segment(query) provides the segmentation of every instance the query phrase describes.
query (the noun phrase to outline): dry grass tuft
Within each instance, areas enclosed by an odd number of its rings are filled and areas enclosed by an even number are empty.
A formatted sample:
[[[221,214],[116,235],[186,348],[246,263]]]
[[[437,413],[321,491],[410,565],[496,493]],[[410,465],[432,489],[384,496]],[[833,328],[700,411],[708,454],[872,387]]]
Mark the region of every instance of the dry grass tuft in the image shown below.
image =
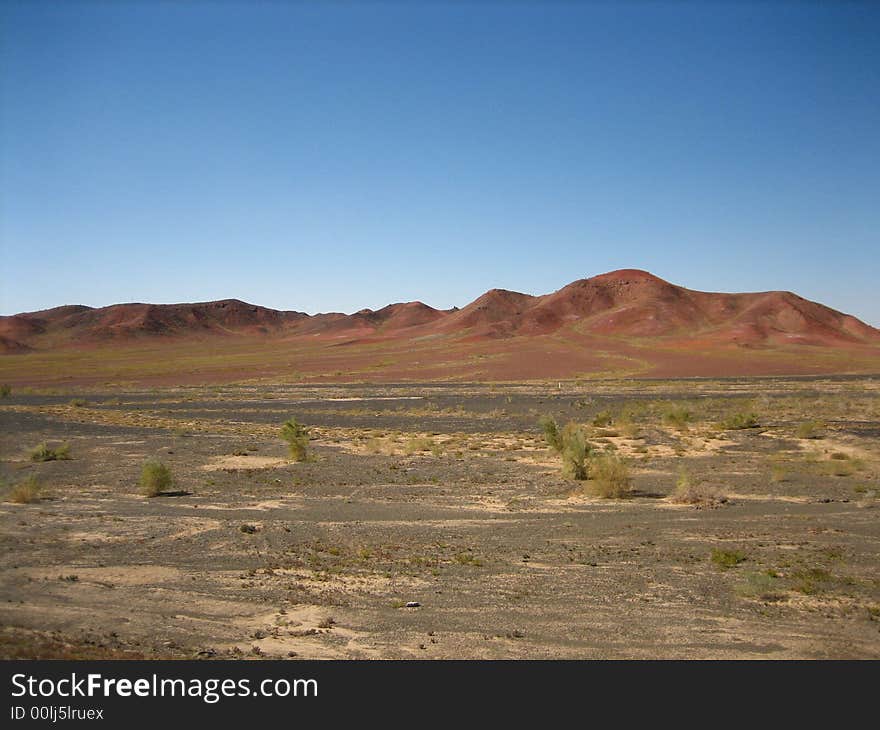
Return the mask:
[[[605,453],[591,458],[589,468],[590,490],[593,494],[605,498],[621,498],[627,495],[631,486],[631,478],[628,466],[624,460],[615,454]]]
[[[9,494],[8,501],[20,504],[28,504],[39,501],[41,496],[42,488],[36,478],[32,476],[13,487]]]
[[[699,507],[714,507],[727,502],[727,498],[716,488],[698,481],[694,481],[686,471],[682,469],[677,480],[676,487],[671,496],[671,501],[675,503],[691,505]]]

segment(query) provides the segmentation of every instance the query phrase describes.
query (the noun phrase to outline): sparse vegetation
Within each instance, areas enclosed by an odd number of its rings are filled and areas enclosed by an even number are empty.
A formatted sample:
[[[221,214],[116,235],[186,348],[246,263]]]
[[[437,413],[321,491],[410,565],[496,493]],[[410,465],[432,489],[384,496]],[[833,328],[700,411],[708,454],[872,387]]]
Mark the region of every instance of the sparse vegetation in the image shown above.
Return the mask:
[[[682,406],[675,406],[665,411],[663,418],[663,422],[667,425],[682,431],[687,429],[692,417],[691,411]]]
[[[11,396],[12,390],[11,386],[8,384],[0,384],[0,398],[7,398]]]
[[[842,452],[836,452],[831,454],[829,461],[824,462],[823,466],[826,471],[833,476],[844,477],[851,476],[865,467],[863,463],[860,459],[855,459]]]
[[[583,430],[577,423],[571,422],[562,429],[561,438],[563,446],[561,453],[563,468],[563,475],[567,478],[578,480],[587,479],[587,471],[586,460],[590,453],[590,446]]]
[[[751,412],[737,412],[729,415],[719,422],[718,427],[724,430],[741,430],[759,427],[759,421],[757,415]]]
[[[745,574],[743,582],[734,586],[735,594],[745,598],[752,598],[767,602],[775,602],[784,599],[784,594],[780,588],[780,580],[773,570],[763,572],[752,572]]]
[[[544,416],[540,417],[539,424],[544,435],[544,438],[548,445],[556,451],[561,453],[563,449],[563,444],[561,435],[556,420],[550,416]]]
[[[465,565],[475,567],[482,567],[484,564],[482,560],[471,553],[463,553],[465,552],[456,554],[454,558],[455,562],[461,565]]]
[[[171,487],[172,483],[172,478],[170,470],[164,464],[157,460],[147,460],[142,467],[140,481],[141,493],[148,497],[155,497],[160,495]]]
[[[613,420],[612,416],[610,412],[606,410],[607,411],[602,411],[595,416],[591,424],[596,427],[606,427],[612,424]]]
[[[626,496],[631,487],[631,479],[628,466],[622,458],[613,453],[605,453],[591,458],[589,467],[590,487],[591,491],[598,496],[606,498],[620,498]]]
[[[10,492],[8,497],[8,501],[20,504],[27,504],[35,502],[40,499],[42,488],[36,477],[32,476],[14,486]]]
[[[880,622],[872,528],[880,512],[880,457],[875,440],[880,414],[877,379],[683,380],[513,384],[489,397],[483,384],[326,384],[316,377],[275,386],[277,399],[269,404],[259,380],[225,388],[126,385],[127,372],[118,377],[119,406],[65,381],[55,393],[27,393],[16,384],[14,398],[0,403],[12,435],[0,457],[0,497],[5,503],[4,528],[12,536],[7,563],[25,568],[31,581],[17,581],[21,602],[8,605],[12,621],[51,631],[53,616],[36,613],[48,588],[77,611],[93,611],[95,628],[136,607],[109,646],[133,644],[157,654],[170,639],[177,657],[228,644],[230,633],[208,621],[195,636],[186,616],[139,610],[144,598],[174,587],[182,600],[198,602],[218,586],[211,555],[222,551],[223,594],[217,601],[234,601],[269,591],[278,596],[239,637],[291,636],[291,642],[259,642],[272,659],[307,640],[309,655],[361,656],[362,647],[345,639],[371,610],[422,602],[423,637],[430,658],[466,658],[511,648],[483,643],[524,628],[523,656],[566,656],[551,632],[577,632],[578,617],[597,609],[639,613],[659,656],[676,656],[693,615],[689,600],[702,597],[706,621],[738,620],[736,630],[699,649],[701,656],[754,657],[756,644],[775,654],[796,657],[818,645],[827,657],[870,657]],[[162,460],[173,472],[173,482],[154,499],[141,498],[137,480],[146,457]],[[306,464],[293,464],[279,434],[285,414],[310,428]],[[379,657],[398,653],[400,623],[380,621],[373,630]],[[735,412],[756,412],[769,432],[720,430],[715,424]],[[795,440],[800,422],[821,416],[832,426],[824,441]],[[75,462],[34,463],[29,452],[62,452],[61,438],[68,439]],[[597,639],[596,648],[609,656],[631,652],[630,636]],[[12,504],[12,487],[33,473],[44,487],[18,499],[34,504]],[[671,407],[687,413],[682,432],[662,422]],[[90,408],[71,408],[67,402],[78,392],[89,398]],[[614,416],[612,425],[592,425],[604,407]],[[18,640],[33,653],[31,631]],[[576,492],[592,499],[561,499]]]
[[[734,567],[747,560],[747,558],[744,553],[737,551],[732,551],[717,549],[711,550],[711,561],[719,567],[724,570]]]
[[[69,401],[69,405],[73,407],[85,407],[87,404],[87,400],[83,398],[74,398]]]
[[[30,460],[37,462],[44,462],[56,460],[66,460],[71,458],[69,454],[70,449],[69,444],[65,443],[56,448],[49,448],[46,443],[41,443],[32,449],[30,453]]]
[[[810,568],[796,571],[791,574],[792,586],[792,590],[807,595],[814,595],[824,589],[828,583],[832,581],[833,577],[828,570],[821,568]]]
[[[292,459],[298,462],[305,461],[308,455],[309,430],[305,427],[297,422],[295,418],[289,418],[283,425],[281,431],[281,435],[284,440],[288,442],[289,454]]]
[[[798,427],[796,433],[797,438],[802,439],[819,439],[823,437],[824,429],[824,424],[818,421],[813,420],[802,422]]]
[[[406,454],[410,455],[422,452],[431,451],[434,446],[434,443],[432,439],[425,437],[414,437],[406,441],[404,445],[404,450]]]
[[[789,472],[787,465],[780,461],[775,461],[771,463],[771,481],[775,483],[779,483],[787,481]]]
[[[681,469],[671,499],[675,503],[699,506],[716,506],[724,503],[728,500],[718,489],[692,479],[686,470]]]
[[[563,475],[567,478],[581,480],[588,478],[586,461],[590,453],[591,448],[583,428],[572,420],[561,431],[553,417],[545,416],[538,421],[543,431],[545,440],[549,446],[561,455]]]
[[[640,425],[626,416],[617,419],[616,424],[622,434],[627,438],[634,439],[639,437],[641,433]]]

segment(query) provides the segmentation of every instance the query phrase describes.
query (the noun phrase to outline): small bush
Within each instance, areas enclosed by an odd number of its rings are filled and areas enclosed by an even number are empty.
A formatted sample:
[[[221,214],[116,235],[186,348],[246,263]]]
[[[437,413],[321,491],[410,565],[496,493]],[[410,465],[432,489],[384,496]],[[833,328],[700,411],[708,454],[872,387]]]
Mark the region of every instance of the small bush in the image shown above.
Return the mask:
[[[470,553],[459,553],[454,556],[455,562],[461,565],[466,565],[474,567],[482,567],[484,564],[481,559]]]
[[[6,398],[10,396],[12,392],[11,386],[7,384],[0,384],[0,398]]]
[[[281,437],[288,442],[290,456],[293,460],[298,462],[306,460],[309,440],[309,430],[305,427],[297,422],[295,418],[291,418],[283,424],[281,431]]]
[[[422,452],[430,451],[434,447],[434,443],[432,439],[425,437],[414,437],[406,441],[404,445],[404,450],[406,454],[410,455]]]
[[[592,422],[592,425],[600,428],[609,426],[613,423],[613,419],[611,413],[607,410],[599,413],[595,416]]]
[[[663,417],[664,423],[680,430],[687,430],[688,424],[691,420],[692,416],[691,412],[687,409],[683,407],[674,407],[666,411]]]
[[[775,483],[783,482],[788,480],[789,471],[787,466],[780,462],[775,462],[771,464],[771,481]]]
[[[40,499],[42,488],[36,478],[32,476],[13,487],[9,495],[8,501],[20,504],[27,504],[35,502]]]
[[[557,423],[554,418],[545,415],[539,419],[539,426],[541,427],[545,440],[549,446],[556,451],[562,453],[563,447],[562,438]]]
[[[540,419],[539,423],[544,433],[544,437],[549,446],[561,455],[563,475],[567,478],[579,480],[586,479],[588,474],[587,464],[592,448],[588,441],[583,427],[571,420],[561,431],[553,417],[545,416]]]
[[[729,551],[717,549],[713,549],[711,553],[711,561],[722,569],[728,569],[736,566],[743,562],[747,559],[743,553],[738,551]]]
[[[783,600],[785,596],[784,592],[780,589],[778,577],[771,572],[760,573],[756,572],[748,573],[744,576],[745,581],[734,586],[734,591],[739,595],[743,597],[756,599],[767,602],[774,602]]]
[[[628,466],[624,460],[615,454],[607,453],[593,457],[590,462],[589,473],[591,481],[591,491],[597,495],[606,498],[621,498],[629,491],[631,484],[631,479]]]
[[[69,405],[75,407],[86,407],[87,403],[86,399],[82,398],[74,398],[69,401]]]
[[[368,454],[381,454],[386,446],[386,442],[382,439],[373,437],[369,439],[365,442],[365,448]]]
[[[632,439],[638,438],[641,433],[641,428],[639,424],[627,418],[622,418],[617,420],[617,425],[621,433],[626,437]]]
[[[790,576],[792,582],[791,589],[806,595],[813,595],[822,591],[833,578],[830,572],[822,568],[809,568],[792,572]]]
[[[741,412],[729,415],[718,424],[721,429],[728,430],[739,430],[755,428],[760,425],[756,414],[749,412]]]
[[[70,459],[69,452],[69,444],[65,443],[54,449],[48,447],[46,443],[42,443],[32,449],[30,456],[30,460],[38,462],[43,462],[55,460],[65,460]]]
[[[682,469],[679,474],[675,489],[670,500],[676,503],[710,507],[725,503],[728,499],[722,495],[718,489],[698,482],[694,482],[686,471]]]
[[[831,459],[823,465],[824,469],[828,471],[831,475],[841,477],[851,476],[863,467],[862,461],[858,459],[852,459],[842,453],[839,457],[840,451],[835,454],[832,454]]]
[[[563,475],[567,478],[578,480],[582,480],[587,478],[586,460],[590,452],[590,447],[582,428],[574,422],[570,422],[564,428],[561,434],[562,449],[561,453],[563,466]]]
[[[824,424],[818,421],[807,421],[800,424],[797,429],[796,434],[797,438],[802,439],[819,439],[823,437],[824,428]]]
[[[141,473],[140,482],[141,492],[148,497],[154,497],[158,496],[171,487],[172,481],[172,477],[169,468],[157,460],[149,460],[143,464]]]

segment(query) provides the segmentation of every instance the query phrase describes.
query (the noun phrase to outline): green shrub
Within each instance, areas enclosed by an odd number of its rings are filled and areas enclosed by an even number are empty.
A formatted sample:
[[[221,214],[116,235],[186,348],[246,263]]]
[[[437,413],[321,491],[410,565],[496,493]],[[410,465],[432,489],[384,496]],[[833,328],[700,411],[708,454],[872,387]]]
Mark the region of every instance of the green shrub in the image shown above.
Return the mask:
[[[829,473],[834,476],[844,477],[853,475],[857,471],[863,468],[864,464],[860,459],[853,459],[840,452],[831,455],[831,459],[823,464],[823,468]]]
[[[564,477],[572,479],[582,480],[587,478],[587,467],[586,463],[591,451],[591,446],[588,441],[583,427],[572,421],[560,430],[555,420],[549,416],[544,416],[539,420],[539,424],[543,431],[545,440],[550,447],[560,454],[562,461],[562,469]]]
[[[169,489],[172,483],[172,478],[169,468],[157,460],[149,460],[143,463],[140,480],[140,487],[143,494],[148,497],[154,497],[158,496]]]
[[[736,566],[743,562],[747,559],[744,553],[737,551],[729,551],[717,549],[711,550],[711,561],[722,569],[728,569]]]
[[[721,429],[728,430],[739,430],[755,428],[760,425],[756,414],[749,412],[740,412],[729,415],[718,424]]]
[[[832,581],[833,577],[830,572],[822,568],[810,568],[796,571],[790,575],[792,582],[791,589],[809,596],[818,593],[826,587],[826,584]]]
[[[629,491],[631,484],[631,479],[628,466],[622,458],[611,452],[591,457],[589,469],[589,476],[591,480],[591,491],[598,496],[606,498],[621,498]]]
[[[627,417],[622,417],[618,419],[616,424],[622,434],[626,437],[632,439],[638,438],[641,433],[641,428],[639,424]]]
[[[288,442],[290,457],[295,461],[300,462],[306,460],[309,440],[309,430],[301,424],[298,423],[295,418],[291,418],[283,424],[281,431],[281,437]]]
[[[9,493],[8,501],[21,504],[27,504],[39,501],[42,488],[34,475],[17,484]]]
[[[543,432],[545,440],[549,446],[556,451],[561,453],[563,448],[562,438],[556,420],[550,416],[544,415],[539,420],[539,425]]]
[[[0,398],[6,398],[10,396],[12,392],[11,386],[7,384],[0,384]]]
[[[807,421],[800,424],[797,429],[796,434],[797,438],[802,439],[818,439],[823,438],[824,424],[818,421]]]
[[[405,453],[410,455],[421,452],[431,451],[435,445],[432,439],[427,437],[416,437],[406,440],[404,447]]]
[[[54,449],[48,447],[46,443],[42,443],[32,449],[30,455],[30,460],[38,462],[43,462],[55,460],[65,460],[70,459],[69,452],[69,444],[65,443]]]
[[[781,600],[786,596],[780,586],[778,577],[773,571],[761,572],[752,572],[745,574],[744,581],[734,586],[735,593],[743,597],[756,599],[767,602],[775,602]]]
[[[599,413],[595,416],[591,424],[596,427],[606,427],[612,424],[613,420],[612,416],[610,412],[606,410]]]
[[[691,421],[692,415],[690,411],[684,407],[679,406],[668,409],[663,417],[664,423],[680,430],[686,430],[689,422]]]
[[[86,407],[87,403],[86,399],[82,398],[74,398],[69,401],[69,405],[75,407]]]
[[[788,480],[789,469],[785,464],[779,461],[776,461],[771,464],[771,480],[775,483],[783,482]]]
[[[567,478],[578,480],[582,480],[587,478],[586,460],[590,453],[590,447],[583,430],[578,424],[571,422],[563,428],[561,435],[562,449],[561,453],[563,468],[563,475]]]

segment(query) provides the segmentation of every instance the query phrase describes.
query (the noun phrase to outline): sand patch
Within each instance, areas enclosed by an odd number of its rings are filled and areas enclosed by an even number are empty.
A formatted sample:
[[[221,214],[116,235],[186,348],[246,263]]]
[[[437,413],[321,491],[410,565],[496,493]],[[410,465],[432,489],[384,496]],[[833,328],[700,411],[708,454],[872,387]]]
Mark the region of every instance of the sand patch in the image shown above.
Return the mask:
[[[136,565],[129,565],[98,567],[81,567],[69,565],[50,568],[32,569],[26,573],[36,579],[56,579],[60,576],[76,576],[78,582],[108,585],[138,586],[160,584],[180,578],[181,573],[178,569],[164,566]]]
[[[252,639],[244,642],[237,642],[231,646],[246,652],[252,652],[255,646],[261,654],[272,656],[286,656],[290,654],[306,659],[374,658],[379,657],[379,650],[362,645],[367,634],[345,626],[343,619],[329,607],[314,605],[295,605],[280,611],[237,619],[232,622],[251,634]]]
[[[234,512],[243,511],[267,511],[279,509],[301,509],[304,505],[304,498],[300,496],[293,496],[250,503],[232,504],[208,503],[200,506],[200,510],[211,511],[230,511]]]
[[[288,465],[290,462],[285,459],[271,457],[244,455],[217,456],[210,462],[200,467],[204,471],[259,469],[270,469]]]
[[[728,493],[728,498],[732,500],[749,501],[758,501],[798,503],[803,504],[810,503],[816,500],[803,496],[789,496],[783,495]]]

